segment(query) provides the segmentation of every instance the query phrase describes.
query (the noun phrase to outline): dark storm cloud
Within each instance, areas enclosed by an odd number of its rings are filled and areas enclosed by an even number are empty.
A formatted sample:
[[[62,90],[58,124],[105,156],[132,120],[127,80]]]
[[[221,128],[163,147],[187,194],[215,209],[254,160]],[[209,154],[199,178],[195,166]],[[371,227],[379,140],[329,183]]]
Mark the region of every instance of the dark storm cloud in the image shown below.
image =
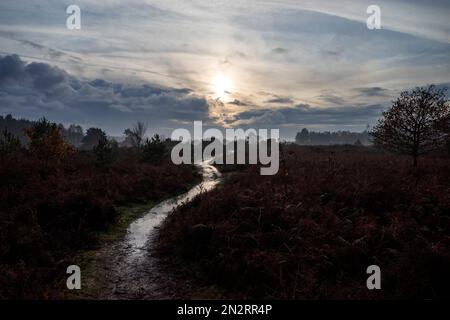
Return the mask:
[[[30,77],[33,81],[34,87],[45,90],[50,89],[55,86],[62,83],[66,82],[68,77],[66,73],[60,69],[55,67],[52,67],[46,64],[42,63],[31,63],[25,67],[25,71],[26,75]]]
[[[16,55],[0,56],[0,113],[11,113],[18,116],[31,117],[40,117],[45,116],[55,121],[97,124],[107,129],[121,131],[117,126],[127,126],[130,122],[138,120],[146,120],[150,125],[167,126],[170,122],[202,120],[208,118],[208,104],[206,100],[193,94],[190,89],[178,89],[153,86],[147,84],[138,85],[110,82],[103,79],[97,79],[90,81],[82,80],[72,76],[63,70],[48,64],[35,62],[27,64]]]
[[[0,89],[7,90],[17,86],[23,87],[24,91],[31,89],[48,93],[51,93],[47,91],[58,85],[67,85],[71,82],[76,83],[76,79],[71,77],[63,70],[44,63],[39,63],[35,62],[27,64],[16,55],[8,55],[4,57],[0,56]]]
[[[0,83],[6,82],[12,80],[16,81],[21,79],[25,76],[24,64],[16,54],[11,56],[0,57]]]

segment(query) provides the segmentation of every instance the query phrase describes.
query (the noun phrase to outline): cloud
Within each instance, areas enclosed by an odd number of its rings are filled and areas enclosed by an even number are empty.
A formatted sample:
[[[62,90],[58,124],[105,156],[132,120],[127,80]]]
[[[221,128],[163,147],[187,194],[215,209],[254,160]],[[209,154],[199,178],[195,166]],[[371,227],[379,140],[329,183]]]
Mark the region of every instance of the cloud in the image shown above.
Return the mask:
[[[271,50],[272,54],[277,54],[277,55],[281,54],[285,54],[289,51],[287,49],[279,47],[278,47],[276,48],[275,48]]]
[[[285,115],[281,111],[277,110],[271,110],[265,109],[267,110],[262,110],[255,112],[248,112],[242,113],[238,115],[238,119],[231,125],[236,126],[257,126],[272,127],[281,124],[285,123],[286,121]]]
[[[378,0],[375,4],[381,8],[382,22],[382,28],[446,43],[450,43],[449,32],[448,17],[450,10],[449,4],[447,0],[422,1],[418,0]],[[314,0],[307,0],[300,3],[295,0],[284,1],[295,8],[300,8],[356,21],[365,24],[368,15],[364,14],[367,7],[375,3],[370,0],[344,0],[338,1]]]
[[[302,124],[335,125],[338,130],[379,117],[378,108],[370,109],[370,105],[383,105],[400,91],[428,83],[449,83],[450,52],[448,19],[450,7],[448,0],[421,1],[391,0],[378,2],[382,10],[382,30],[369,30],[366,26],[368,0],[341,0],[337,2],[321,0],[204,1],[130,0],[119,8],[117,0],[79,0],[82,11],[82,30],[74,31],[65,29],[65,4],[58,0],[40,0],[38,10],[33,0],[0,1],[0,39],[2,46],[0,54],[17,53],[24,59],[45,63],[38,65],[26,64],[17,57],[7,56],[0,60],[0,112],[31,118],[46,116],[54,120],[99,126],[118,133],[132,122],[143,119],[155,128],[167,127],[204,119],[221,124],[238,122],[271,123],[282,126]],[[213,101],[212,89],[214,76],[220,72],[227,74],[233,84],[233,89],[225,106]],[[312,106],[301,108],[294,106],[297,100],[307,102]],[[152,41],[142,41],[150,36]]]
[[[333,50],[323,50],[322,53],[327,56],[334,57],[338,57],[342,52],[343,51]]]
[[[331,94],[322,94],[317,97],[317,98],[325,102],[335,105],[342,105],[346,104],[346,100],[343,98],[339,96]]]
[[[248,104],[247,103],[237,99],[235,99],[232,101],[227,103],[230,104],[238,106],[248,106]]]
[[[277,98],[270,99],[266,101],[266,103],[275,104],[293,104],[294,102],[291,98],[285,97],[275,97]]]
[[[17,39],[15,40],[17,41],[24,44],[36,49],[43,50],[41,51],[46,51],[49,57],[54,59],[58,59],[64,56],[68,56],[73,59],[79,61],[81,60],[77,57],[69,55],[61,51],[50,48],[37,43],[29,40]]]
[[[323,88],[333,89],[353,104],[360,102],[359,98],[351,101],[352,88],[376,86],[398,90],[413,87],[418,83],[448,82],[449,55],[450,49],[448,42],[428,41],[435,33],[448,36],[448,1],[418,2],[392,0],[379,3],[382,9],[382,30],[368,30],[365,24],[368,1],[342,0],[338,3],[320,0],[287,0],[279,1],[267,0],[254,2],[157,0],[145,1],[131,0],[118,9],[116,0],[93,1],[82,0],[82,28],[79,33],[65,29],[65,5],[58,0],[43,0],[39,2],[40,9],[36,11],[33,0],[16,1],[0,1],[0,33],[3,53],[17,53],[29,59],[58,65],[77,77],[108,79],[120,82],[142,80],[170,87],[188,87],[205,96],[210,95],[211,82],[216,72],[225,71],[232,76],[233,86],[240,95],[233,98],[248,102],[255,93],[262,90],[295,97],[299,101],[307,101],[313,104]],[[402,25],[399,33],[389,28],[395,21]],[[417,36],[415,29],[423,30],[427,35],[425,39]],[[141,41],[150,35],[153,41]]]
[[[19,80],[25,76],[24,64],[17,55],[13,55],[9,56],[6,56],[0,60],[0,83],[1,83],[13,80]]]
[[[381,115],[386,106],[378,104],[368,105],[321,108],[311,106],[307,104],[300,104],[293,107],[287,107],[274,110],[268,109],[261,109],[243,112],[236,116],[236,120],[233,125],[242,125],[251,126],[266,125],[270,124],[272,127],[283,126],[325,126],[329,125],[338,126],[342,125],[355,124],[363,126],[371,123]]]
[[[0,56],[0,83],[2,86],[11,86],[18,85],[27,88],[32,88],[44,91],[52,89],[54,86],[66,84],[71,80],[70,76],[63,70],[43,63],[39,63],[35,62],[28,64],[21,60],[18,55],[8,55],[3,57]]]
[[[354,89],[362,95],[372,97],[384,97],[388,96],[388,94],[389,90],[379,87],[369,87],[365,88],[356,88]]]
[[[9,55],[0,57],[0,112],[26,117],[40,117],[45,116],[55,121],[97,125],[117,134],[123,131],[124,127],[137,120],[143,120],[156,127],[173,125],[180,121],[206,120],[208,116],[208,103],[204,98],[196,95],[188,88],[169,88],[144,84],[132,84],[112,82],[101,79],[97,79],[89,81],[80,79],[73,76],[61,69],[48,64],[32,62],[27,64],[16,55]]]

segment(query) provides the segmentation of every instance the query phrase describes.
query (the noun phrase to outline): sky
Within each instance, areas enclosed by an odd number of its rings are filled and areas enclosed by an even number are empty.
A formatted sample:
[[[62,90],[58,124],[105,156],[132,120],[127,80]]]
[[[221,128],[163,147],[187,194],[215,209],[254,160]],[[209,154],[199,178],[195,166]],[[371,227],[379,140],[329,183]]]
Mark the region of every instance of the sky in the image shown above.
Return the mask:
[[[29,119],[46,118],[66,125],[74,123],[87,127],[101,127],[111,135],[120,135],[137,120],[149,124],[149,134],[159,132],[168,137],[175,128],[192,128],[194,121],[202,120],[207,127],[230,128],[279,128],[283,139],[291,139],[303,128],[320,131],[331,130],[362,131],[373,125],[401,91],[433,83],[446,88],[450,83],[450,1],[348,0],[337,1],[205,0],[146,0],[61,1],[51,0],[1,0],[0,8],[0,115],[10,114]],[[73,3],[81,8],[81,30],[69,30],[66,26],[66,8]],[[365,22],[370,15],[365,11],[369,5],[378,5],[381,10],[381,30],[369,30]]]

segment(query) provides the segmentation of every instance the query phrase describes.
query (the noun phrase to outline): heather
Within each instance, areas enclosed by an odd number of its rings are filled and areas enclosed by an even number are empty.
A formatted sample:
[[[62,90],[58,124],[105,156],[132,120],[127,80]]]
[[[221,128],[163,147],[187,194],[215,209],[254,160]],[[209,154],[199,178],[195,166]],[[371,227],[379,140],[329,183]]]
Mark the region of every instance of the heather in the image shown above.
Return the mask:
[[[193,166],[172,164],[167,153],[161,153],[149,160],[146,154],[134,148],[120,148],[102,133],[92,150],[78,150],[64,141],[59,127],[42,119],[25,130],[29,141],[28,145],[20,145],[15,137],[5,131],[0,142],[1,151],[0,158],[0,298],[51,298],[58,294],[54,287],[55,283],[67,277],[65,271],[77,253],[95,247],[99,239],[99,234],[113,227],[122,216],[119,207],[137,203],[156,202],[186,190],[199,179]],[[159,140],[159,149],[165,144]],[[65,287],[59,287],[60,292]]]
[[[223,298],[323,299],[357,299],[438,298],[449,297],[448,284],[450,280],[450,161],[439,155],[421,158],[417,168],[413,167],[410,157],[389,154],[370,147],[352,146],[330,147],[303,147],[295,145],[282,145],[279,174],[272,176],[260,176],[257,166],[248,166],[228,175],[220,187],[195,199],[170,215],[162,228],[159,250],[162,255],[176,262],[173,267],[187,279],[194,279],[205,287],[218,288]],[[366,267],[374,264],[380,266],[382,274],[382,290],[369,291],[366,286]]]

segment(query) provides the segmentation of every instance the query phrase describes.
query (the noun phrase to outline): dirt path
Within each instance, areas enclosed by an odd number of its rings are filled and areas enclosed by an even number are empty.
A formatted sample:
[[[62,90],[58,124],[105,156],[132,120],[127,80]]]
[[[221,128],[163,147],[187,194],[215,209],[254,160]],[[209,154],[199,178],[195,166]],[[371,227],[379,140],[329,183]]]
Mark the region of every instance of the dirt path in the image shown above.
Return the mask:
[[[174,276],[160,267],[160,261],[152,255],[152,248],[158,235],[159,226],[170,212],[180,204],[190,201],[199,193],[213,189],[219,182],[220,173],[207,161],[198,165],[202,173],[203,179],[202,183],[194,187],[185,194],[166,200],[149,210],[146,214],[129,225],[126,236],[120,240],[107,244],[98,251],[91,267],[93,271],[86,281],[83,290],[86,298],[97,299],[167,299],[174,298],[186,289],[185,286],[179,287],[179,282],[174,280]]]

